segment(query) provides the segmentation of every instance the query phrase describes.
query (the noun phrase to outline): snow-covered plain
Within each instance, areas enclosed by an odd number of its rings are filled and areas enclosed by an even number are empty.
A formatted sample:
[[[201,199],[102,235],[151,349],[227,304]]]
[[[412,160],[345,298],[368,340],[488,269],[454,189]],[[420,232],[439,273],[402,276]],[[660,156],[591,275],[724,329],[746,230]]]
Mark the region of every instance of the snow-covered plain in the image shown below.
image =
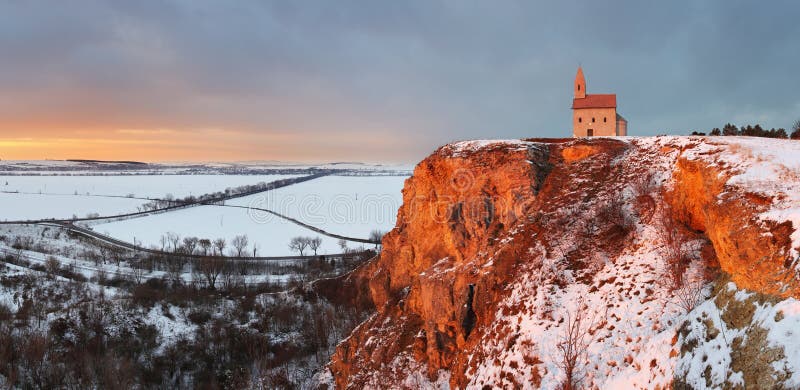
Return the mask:
[[[20,191],[16,193],[0,192],[0,220],[64,219],[98,214],[102,216],[136,212],[145,201],[138,197],[163,197],[166,193],[178,197],[223,191],[227,188],[291,178],[297,175],[160,175],[32,176],[0,176],[0,191]],[[328,176],[228,202],[228,205],[263,208],[275,211],[331,233],[358,238],[368,238],[370,231],[377,229],[387,231],[395,226],[397,210],[402,202],[401,192],[406,176]],[[292,254],[287,247],[290,239],[297,236],[321,236],[323,243],[319,253],[341,253],[336,239],[325,236],[279,217],[259,211],[232,207],[203,206],[158,215],[97,225],[93,229],[131,243],[134,237],[145,245],[157,245],[162,235],[168,232],[213,239],[224,238],[229,241],[236,235],[246,234],[258,247],[258,254],[264,256],[280,256]],[[351,249],[362,244],[350,243]]]
[[[358,238],[368,238],[371,231],[375,229],[386,231],[391,230],[396,224],[397,211],[402,203],[402,189],[407,176],[327,176],[321,178],[230,201],[226,204],[267,209],[298,220],[304,223],[331,233]],[[253,220],[271,223],[280,218],[264,212],[250,211]]]
[[[0,221],[32,220],[37,219],[65,219],[75,217],[85,217],[89,214],[96,213],[103,215],[109,215],[136,212],[138,207],[148,201],[139,199],[104,197],[80,195],[44,195],[34,194],[0,193]]]
[[[322,254],[342,253],[335,238],[326,237],[284,219],[273,218],[268,221],[257,220],[250,215],[247,209],[218,206],[199,206],[192,208],[93,226],[95,231],[132,243],[134,238],[145,246],[155,246],[160,249],[159,243],[161,236],[169,232],[177,233],[182,237],[192,236],[211,239],[223,238],[230,242],[233,237],[244,234],[249,237],[251,255],[254,242],[258,247],[257,255],[262,256],[284,256],[293,254],[287,246],[294,236],[322,237],[322,245],[317,253]],[[349,247],[354,248],[362,244],[350,243]],[[306,255],[313,254],[307,250]]]
[[[281,179],[296,177],[298,175],[124,175],[72,176],[62,175],[60,176],[0,176],[0,191],[11,192],[74,195],[102,195],[125,196],[131,195],[143,198],[162,198],[169,194],[179,198],[191,195],[202,195],[240,186],[257,184],[261,182],[267,183]]]

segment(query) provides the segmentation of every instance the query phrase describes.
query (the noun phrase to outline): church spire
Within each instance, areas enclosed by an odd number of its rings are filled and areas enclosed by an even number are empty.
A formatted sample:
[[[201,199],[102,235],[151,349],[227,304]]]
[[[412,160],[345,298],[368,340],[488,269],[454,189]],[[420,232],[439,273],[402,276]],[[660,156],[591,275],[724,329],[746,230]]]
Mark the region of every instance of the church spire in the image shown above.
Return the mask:
[[[577,99],[586,98],[586,83],[583,72],[581,67],[579,65],[577,72],[574,85],[574,97]]]

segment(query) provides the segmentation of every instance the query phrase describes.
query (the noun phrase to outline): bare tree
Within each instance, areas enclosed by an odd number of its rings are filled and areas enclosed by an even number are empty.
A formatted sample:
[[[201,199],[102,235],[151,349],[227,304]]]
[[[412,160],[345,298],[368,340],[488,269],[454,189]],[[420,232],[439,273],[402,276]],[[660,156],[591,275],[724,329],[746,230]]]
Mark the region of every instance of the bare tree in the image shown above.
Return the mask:
[[[167,240],[172,246],[172,250],[173,252],[177,252],[179,247],[180,241],[180,237],[177,233],[171,232],[167,232],[169,233],[166,233]]]
[[[383,236],[387,233],[382,230],[381,230],[376,229],[370,232],[369,233],[369,240],[375,243],[375,247],[376,247],[380,244],[383,239]]]
[[[179,285],[183,282],[182,275],[185,266],[187,262],[184,258],[177,257],[166,259],[165,269],[166,268],[167,277],[172,281],[173,285]]]
[[[248,245],[248,239],[247,235],[237,235],[232,239],[231,244],[234,248],[238,257],[243,257],[246,249]]]
[[[313,238],[308,238],[308,245],[310,249],[314,251],[314,254],[316,257],[318,249],[320,248],[322,243],[322,239],[319,237],[315,237]]]
[[[210,239],[199,239],[198,244],[202,250],[202,255],[208,255],[209,250],[213,245]]]
[[[228,290],[244,285],[244,277],[241,272],[238,272],[236,265],[231,261],[227,261],[223,267],[221,273],[221,277],[222,285],[223,289]]]
[[[214,257],[206,257],[199,260],[195,265],[200,273],[205,279],[208,286],[212,290],[216,288],[216,282],[220,275],[225,269],[227,261],[223,259]]]
[[[384,231],[375,229],[377,230],[372,230],[370,233],[369,240],[373,242],[375,245],[376,250],[381,243],[383,237],[386,233]]]
[[[213,244],[216,249],[217,253],[220,257],[224,255],[224,250],[227,244],[225,239],[223,238],[219,238],[215,240],[214,240]]]
[[[290,250],[299,252],[300,256],[304,256],[304,250],[308,247],[309,243],[308,242],[308,238],[304,237],[295,237],[291,239],[289,246]]]
[[[124,252],[122,248],[114,246],[109,248],[109,252],[112,259],[115,263],[117,267],[119,267],[123,256],[124,256]]]
[[[800,118],[793,123],[792,127],[792,131],[790,135],[790,138],[794,140],[800,140]]]
[[[194,254],[195,251],[199,243],[199,239],[196,237],[185,237],[183,240],[183,247],[185,250],[186,254],[190,255]]]
[[[348,252],[348,244],[346,240],[344,239],[339,239],[338,241],[338,245],[343,254]]]
[[[146,272],[145,266],[142,261],[136,261],[131,263],[132,273],[132,278],[136,284],[141,284],[144,280],[144,276]]]
[[[111,258],[112,254],[112,249],[109,245],[101,244],[97,246],[99,247],[98,248],[103,265],[104,264]]]
[[[159,241],[161,246],[161,250],[162,252],[166,251],[166,248],[169,241],[166,235],[162,234]]]

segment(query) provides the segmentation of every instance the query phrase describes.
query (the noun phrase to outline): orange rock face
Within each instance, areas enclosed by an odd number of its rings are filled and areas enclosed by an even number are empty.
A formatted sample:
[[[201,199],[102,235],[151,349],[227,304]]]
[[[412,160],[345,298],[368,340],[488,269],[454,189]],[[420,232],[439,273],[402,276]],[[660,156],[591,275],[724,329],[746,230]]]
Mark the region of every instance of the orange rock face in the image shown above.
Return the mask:
[[[790,222],[779,223],[759,220],[758,215],[768,209],[771,202],[763,200],[764,196],[729,188],[725,184],[731,173],[702,161],[679,158],[673,175],[675,186],[666,198],[676,212],[676,218],[696,230],[703,231],[713,244],[722,270],[730,274],[732,279],[738,286],[767,294],[782,296],[800,296],[800,286],[789,255],[791,241],[790,236],[794,229]]]
[[[641,226],[651,224],[653,211],[664,198],[671,205],[672,217],[710,240],[714,250],[703,248],[703,259],[713,266],[717,262],[740,286],[770,293],[799,296],[794,274],[786,266],[792,225],[758,222],[757,214],[770,206],[726,185],[728,171],[701,161],[681,158],[676,148],[610,139],[583,139],[546,142],[464,143],[442,147],[419,164],[405,186],[396,228],[384,237],[382,254],[346,277],[318,285],[326,296],[346,290],[364,307],[371,303],[377,312],[339,345],[329,366],[337,388],[401,387],[410,370],[425,368],[424,376],[434,381],[444,371],[452,388],[463,388],[469,383],[471,370],[481,363],[480,342],[500,340],[509,335],[492,334],[497,317],[528,309],[509,305],[509,285],[536,273],[543,256],[564,258],[569,272],[583,283],[598,284],[586,259],[600,252],[612,262],[623,249],[644,245],[636,235],[636,228],[625,220],[632,217]],[[582,224],[581,230],[563,230],[573,222],[553,218],[580,203],[600,203],[593,224]],[[672,178],[672,185],[665,194],[658,183],[653,194],[626,195],[639,178],[657,173]],[[527,367],[520,367],[532,381],[547,373],[538,356],[526,356]],[[674,156],[670,165],[654,166],[646,159],[649,155]],[[561,254],[561,242],[571,245]],[[512,374],[505,383],[515,383]]]

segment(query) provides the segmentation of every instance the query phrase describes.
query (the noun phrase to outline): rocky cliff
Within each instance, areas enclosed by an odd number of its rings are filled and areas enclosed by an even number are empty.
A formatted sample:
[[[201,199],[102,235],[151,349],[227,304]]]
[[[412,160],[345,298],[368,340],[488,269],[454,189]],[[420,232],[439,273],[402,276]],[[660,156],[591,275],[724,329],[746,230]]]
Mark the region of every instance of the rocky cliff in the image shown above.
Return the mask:
[[[752,294],[765,298],[750,303],[755,310],[782,304],[781,316],[759,334],[775,351],[767,365],[781,365],[775,384],[800,386],[800,361],[790,359],[800,347],[770,333],[800,322],[798,260],[800,206],[800,142],[743,138],[661,137],[656,138],[495,141],[472,141],[443,146],[419,164],[405,186],[397,226],[384,238],[382,254],[343,279],[317,285],[329,297],[348,295],[354,304],[375,309],[375,314],[338,346],[323,382],[338,388],[530,388],[568,386],[611,388],[689,386],[719,384],[744,385],[749,380],[738,362],[753,360],[746,352],[745,328],[760,325],[758,315],[740,320],[740,344],[728,344],[726,356],[709,363],[708,356],[717,338],[701,332],[725,327],[725,321],[704,321],[710,316],[724,317]],[[721,372],[713,382],[703,379],[711,372]]]

